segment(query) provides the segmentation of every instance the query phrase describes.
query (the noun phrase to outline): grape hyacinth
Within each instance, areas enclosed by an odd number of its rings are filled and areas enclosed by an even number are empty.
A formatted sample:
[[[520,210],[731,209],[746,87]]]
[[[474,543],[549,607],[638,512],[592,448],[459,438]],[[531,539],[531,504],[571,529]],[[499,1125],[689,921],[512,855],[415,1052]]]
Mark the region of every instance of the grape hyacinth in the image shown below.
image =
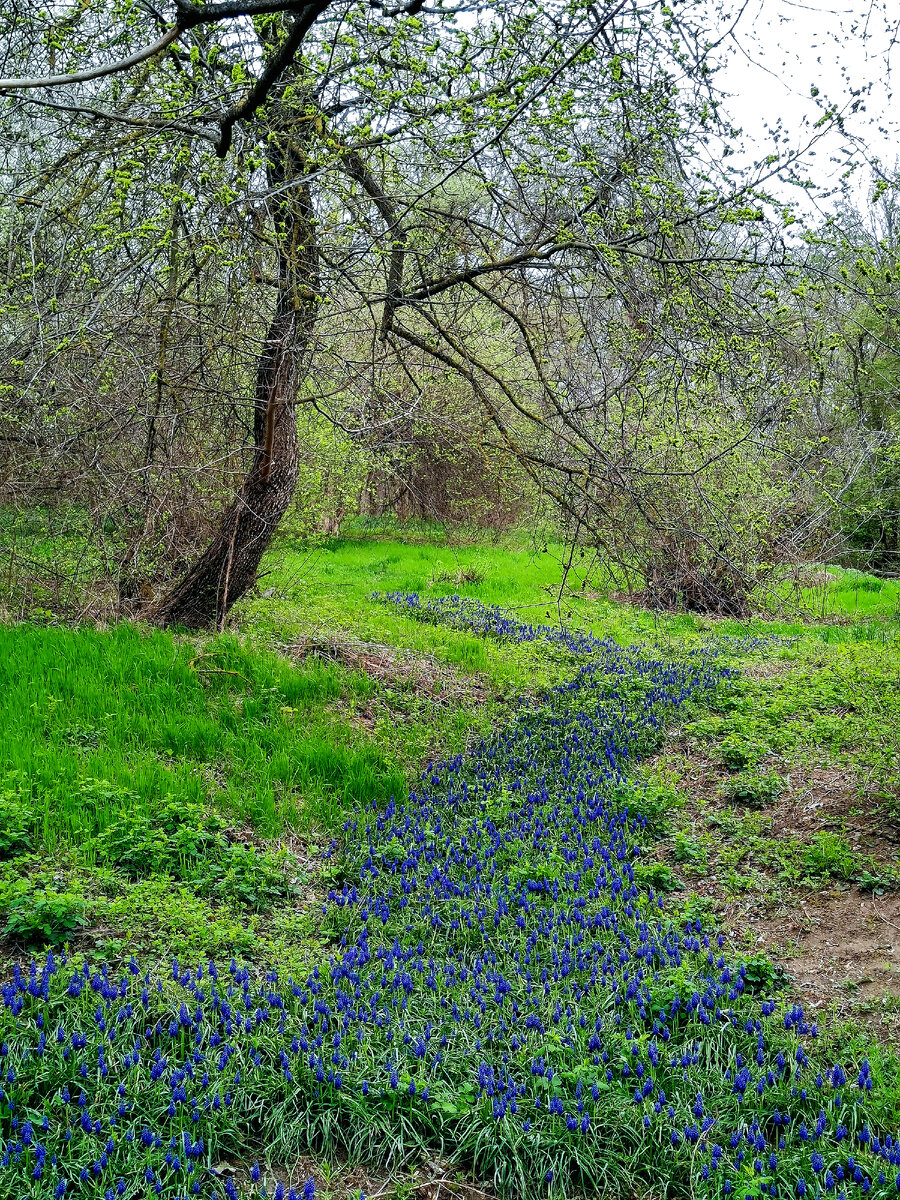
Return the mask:
[[[229,964],[172,962],[164,974],[132,960],[124,969],[53,955],[15,971],[4,987],[0,1024],[0,1197],[219,1197],[241,1192],[209,1169],[224,1154],[288,1162],[302,1152],[343,1150],[358,1159],[399,1158],[415,1150],[451,1155],[514,1197],[621,1189],[710,1197],[895,1196],[900,1188],[900,1143],[871,1116],[879,1082],[871,1062],[827,1061],[817,1046],[818,1029],[801,1007],[754,994],[746,968],[690,907],[668,913],[661,895],[639,885],[634,870],[643,835],[642,792],[628,780],[636,760],[658,745],[665,722],[727,684],[732,670],[721,659],[753,645],[718,642],[674,659],[650,649],[572,633],[560,646],[584,659],[571,680],[517,707],[509,724],[470,752],[430,766],[408,798],[352,813],[330,854],[336,878],[321,915],[332,951],[293,974]],[[526,641],[545,635],[473,600],[427,608],[425,618]],[[287,1193],[255,1165],[246,1173],[254,1194],[308,1200],[313,1186]],[[427,607],[404,595],[388,599],[413,616]]]

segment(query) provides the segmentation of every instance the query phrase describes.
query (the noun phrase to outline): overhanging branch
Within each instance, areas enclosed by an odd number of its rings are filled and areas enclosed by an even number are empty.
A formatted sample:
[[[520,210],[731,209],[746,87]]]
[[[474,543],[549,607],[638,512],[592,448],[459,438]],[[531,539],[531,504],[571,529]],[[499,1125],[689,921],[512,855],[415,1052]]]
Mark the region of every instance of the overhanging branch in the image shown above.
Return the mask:
[[[83,82],[102,77],[126,70],[145,61],[164,50],[177,39],[184,30],[184,26],[177,24],[153,43],[120,60],[75,72],[50,76],[0,78],[0,91],[53,87]]]

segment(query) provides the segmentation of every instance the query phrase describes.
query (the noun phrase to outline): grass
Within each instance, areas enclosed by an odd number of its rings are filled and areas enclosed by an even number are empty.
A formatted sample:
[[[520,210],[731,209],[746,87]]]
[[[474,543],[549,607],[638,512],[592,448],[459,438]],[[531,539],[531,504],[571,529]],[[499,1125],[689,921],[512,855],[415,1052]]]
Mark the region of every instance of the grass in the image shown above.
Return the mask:
[[[829,577],[826,581],[799,588],[799,607],[812,619],[823,620],[849,618],[855,622],[881,618],[897,618],[900,614],[900,579],[883,579],[863,571],[830,566],[822,572]]]
[[[295,908],[317,840],[324,845],[352,806],[406,794],[430,732],[410,723],[403,737],[377,738],[355,723],[354,712],[372,698],[376,686],[367,674],[309,657],[302,665],[231,636],[189,640],[125,625],[106,630],[23,625],[0,629],[0,911],[19,946],[38,940],[61,941],[84,925],[100,929],[96,948],[106,954],[125,947],[179,952],[264,953],[315,938],[315,922],[297,923]],[[258,911],[279,910],[263,923]]]
[[[804,770],[839,768],[878,820],[893,821],[900,801],[900,650],[892,589],[863,588],[855,576],[831,581],[827,621],[710,622],[687,614],[661,617],[613,602],[577,577],[560,595],[560,550],[503,544],[449,547],[435,529],[419,529],[415,543],[385,542],[363,527],[356,537],[310,548],[282,542],[268,558],[259,594],[242,601],[229,635],[192,639],[129,626],[71,629],[38,622],[0,628],[0,899],[10,951],[73,938],[78,961],[122,969],[134,950],[161,985],[140,1009],[135,975],[122,1047],[141,1037],[176,1065],[146,1084],[139,1069],[127,1074],[131,1122],[163,1129],[172,1071],[197,1049],[212,1073],[214,1038],[228,1039],[204,979],[154,968],[165,956],[237,958],[309,977],[307,999],[255,976],[231,977],[235,994],[265,1016],[236,1046],[228,1073],[235,1110],[205,1108],[213,1092],[197,1091],[199,1118],[179,1108],[179,1123],[205,1138],[197,1177],[222,1154],[267,1156],[271,1174],[301,1151],[407,1163],[419,1153],[455,1156],[511,1195],[572,1194],[598,1186],[619,1194],[720,1195],[707,1186],[710,1141],[673,1151],[666,1125],[646,1141],[631,1091],[599,1075],[578,1021],[600,1012],[570,990],[559,956],[585,952],[566,932],[583,896],[569,892],[580,831],[552,810],[552,798],[585,777],[582,741],[553,740],[579,710],[549,691],[578,668],[571,656],[544,643],[516,644],[413,618],[373,598],[373,591],[416,591],[430,597],[459,594],[512,610],[524,621],[565,621],[625,644],[650,637],[677,663],[712,632],[782,637],[754,651],[741,676],[677,709],[665,739],[655,726],[640,745],[650,758],[635,782],[603,784],[612,814],[627,806],[642,853],[633,868],[641,906],[660,894],[677,929],[701,917],[707,929],[714,904],[694,892],[716,871],[733,894],[849,886],[865,876],[882,888],[895,887],[894,867],[851,846],[842,827],[786,836],[773,833],[767,816]],[[533,1137],[505,1115],[500,1123],[474,1073],[493,1045],[476,1022],[454,1034],[448,1006],[477,1010],[497,989],[484,952],[508,954],[520,937],[519,957],[537,952],[552,976],[541,1011],[548,1037],[515,1049],[509,1069],[572,1112],[593,1079],[600,1097],[588,1105],[602,1161],[584,1138],[543,1116]],[[347,1086],[336,1085],[325,1053],[319,1080],[289,1048],[290,1038],[335,1037],[311,997],[334,1008],[344,1002],[326,963],[352,945],[365,917],[350,890],[376,870],[386,908],[369,929],[380,954],[401,943],[416,958],[470,963],[477,984],[440,974],[439,990],[405,994],[399,961],[384,970],[382,1020],[345,1041]],[[759,1036],[707,1030],[697,1017],[671,1018],[672,1047],[704,1046],[686,1091],[681,1068],[659,1068],[678,1130],[690,1129],[697,1090],[725,1128],[749,1126],[723,1072],[762,1052],[771,1071],[783,1046],[788,997],[764,1018]],[[53,1046],[37,1065],[39,996],[4,1034],[14,1050],[18,1103],[38,1121],[45,1101],[81,1061],[90,1070],[90,1106],[113,1112],[117,1070],[97,1075],[101,982],[76,1004],[54,990],[49,1005],[89,1033],[87,1049],[70,1062]],[[862,1030],[837,1023],[806,1049],[818,1070],[869,1058],[878,1085],[870,1097],[847,1094],[853,1121],[892,1131],[900,1119],[900,1062]],[[498,908],[502,938],[475,912],[439,933],[457,901],[451,887],[436,911],[402,898],[445,853],[460,851],[451,883],[468,885],[475,847],[486,856],[472,878],[488,897],[533,896],[524,933]],[[617,1069],[656,1035],[634,1006],[619,1027],[612,994],[605,993],[606,1052]],[[426,819],[345,834],[343,822],[356,808],[390,814],[412,787],[436,792]],[[685,946],[678,970],[658,970],[667,1009],[701,991],[706,949]],[[746,964],[746,991],[733,1000],[743,1020],[760,1020],[759,999],[781,984],[778,964],[759,954]],[[412,1049],[418,1036],[451,1041],[425,1100],[408,1088],[425,1080]],[[436,783],[425,763],[462,750],[493,726],[497,759],[469,754]],[[698,813],[684,789],[693,755],[717,773],[717,795]],[[830,1084],[807,1105],[813,1124],[821,1101],[838,1130],[842,1106]],[[644,946],[641,918],[617,908],[620,934]],[[740,1195],[758,1196],[766,1177],[747,1159]],[[641,712],[642,686],[622,690],[623,720]],[[610,721],[612,694],[601,689],[580,694]],[[472,791],[457,817],[445,794],[464,779]],[[40,1180],[17,1192],[0,1169],[0,1195],[44,1195]],[[551,799],[528,810],[545,770],[552,771]],[[528,1068],[538,1050],[554,1068],[556,1082]],[[558,943],[545,919],[562,887]],[[155,1171],[163,1170],[166,1143],[146,1151]],[[809,1169],[798,1149],[785,1152],[795,1174]],[[617,932],[599,955],[625,953]],[[516,1027],[486,1025],[505,1045]],[[517,748],[542,747],[526,769]],[[785,1084],[778,1105],[799,1105]],[[828,1169],[846,1160],[835,1142]],[[120,1000],[102,998],[108,1021]],[[297,1087],[286,1086],[282,1050]]]
[[[214,801],[235,821],[248,823],[267,836],[284,827],[333,826],[347,806],[404,792],[404,773],[329,708],[337,701],[360,702],[372,693],[367,676],[313,660],[300,667],[226,636],[196,643],[124,625],[106,631],[22,626],[0,629],[0,722],[5,734],[0,750],[0,772],[32,798],[40,846],[85,845],[126,810],[150,812],[169,797],[178,805]]]

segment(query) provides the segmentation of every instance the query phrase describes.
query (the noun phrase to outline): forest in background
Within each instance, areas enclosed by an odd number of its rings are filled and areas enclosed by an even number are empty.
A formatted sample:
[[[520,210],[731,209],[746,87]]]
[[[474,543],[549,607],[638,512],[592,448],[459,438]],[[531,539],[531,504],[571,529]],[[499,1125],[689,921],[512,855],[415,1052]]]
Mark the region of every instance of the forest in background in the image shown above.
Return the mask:
[[[460,530],[534,528],[590,553],[607,583],[659,607],[743,615],[772,584],[813,564],[842,563],[896,574],[900,501],[898,289],[900,214],[897,176],[848,139],[846,182],[865,169],[870,191],[815,187],[807,176],[815,150],[861,103],[821,101],[821,120],[798,141],[773,130],[770,151],[749,167],[716,86],[716,27],[728,14],[692,5],[503,3],[489,10],[305,6],[247,2],[197,8],[179,1],[170,26],[155,10],[95,3],[68,10],[12,9],[2,20],[0,260],[0,586],[9,612],[120,613],[191,625],[217,625],[249,586],[276,528],[314,541],[357,515],[438,521]],[[175,42],[141,59],[154,29]]]

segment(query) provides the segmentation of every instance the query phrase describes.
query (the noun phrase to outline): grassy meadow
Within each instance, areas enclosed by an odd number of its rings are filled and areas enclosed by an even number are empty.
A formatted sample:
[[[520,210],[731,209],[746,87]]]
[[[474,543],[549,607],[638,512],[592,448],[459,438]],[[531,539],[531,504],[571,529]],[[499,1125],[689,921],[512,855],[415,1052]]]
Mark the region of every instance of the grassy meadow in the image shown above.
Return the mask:
[[[314,860],[356,806],[405,795],[430,760],[453,754],[503,721],[512,698],[554,685],[571,673],[569,657],[542,644],[515,645],[467,631],[415,621],[376,599],[376,593],[415,592],[431,598],[459,594],[506,609],[522,622],[571,624],[623,644],[650,639],[669,646],[695,644],[712,631],[729,634],[764,633],[790,639],[776,655],[791,671],[755,682],[741,681],[733,715],[694,723],[693,739],[747,748],[733,753],[751,776],[767,758],[821,747],[850,765],[879,804],[892,805],[898,770],[890,704],[898,659],[896,616],[900,583],[833,569],[798,598],[819,621],[789,611],[747,624],[649,612],[602,594],[577,557],[566,574],[564,548],[539,541],[446,545],[440,530],[425,525],[402,542],[382,528],[312,546],[283,541],[265,562],[257,593],[237,606],[229,633],[191,637],[130,625],[70,628],[44,619],[0,627],[0,795],[10,830],[1,873],[5,911],[18,911],[45,893],[58,897],[62,933],[100,928],[90,950],[221,951],[233,938],[237,950],[294,953],[297,929],[316,940],[299,899],[315,890]],[[139,831],[147,841],[146,866],[124,865],[119,848]],[[266,882],[256,895],[250,877],[260,869]],[[274,897],[277,920],[260,921]],[[212,881],[205,861],[221,857]],[[838,703],[853,695],[852,718]]]
[[[524,626],[571,627],[628,646],[690,674],[711,637],[733,675],[675,694],[628,767],[633,893],[660,903],[688,932],[667,1004],[695,988],[693,921],[718,932],[723,951],[743,964],[737,1006],[752,1024],[760,997],[772,997],[774,1056],[780,1015],[799,1002],[823,1024],[817,1045],[796,1050],[830,1072],[834,1061],[864,1059],[878,1086],[859,1118],[893,1130],[900,1119],[900,946],[891,930],[900,927],[900,584],[830,567],[780,608],[747,623],[652,613],[601,590],[578,558],[565,574],[563,548],[510,541],[451,546],[428,527],[406,534],[375,528],[311,547],[284,540],[268,555],[256,593],[238,605],[226,634],[190,637],[133,624],[65,626],[45,614],[0,626],[0,907],[6,960],[65,946],[84,975],[168,962],[239,961],[246,1004],[250,977],[264,970],[315,980],[364,919],[354,881],[375,870],[412,888],[420,851],[402,860],[400,831],[362,835],[360,813],[391,814],[415,790],[450,787],[457,771],[475,807],[461,842],[524,820],[513,802],[543,770],[541,756],[519,763],[513,731],[568,780],[570,745],[549,732],[573,719],[568,681],[578,677],[597,713],[612,712],[613,756],[625,754],[647,704],[643,685],[611,686],[580,671],[578,656],[551,635],[496,637],[382,601],[375,593],[417,593],[426,601],[457,595],[499,608]],[[375,1108],[344,1096],[340,1076],[312,1082],[302,1120],[289,1093],[271,1093],[271,1121],[258,1109],[267,1086],[258,1059],[277,1052],[263,1037],[238,1073],[253,1079],[243,1126],[207,1125],[206,1170],[221,1153],[235,1163],[238,1194],[251,1193],[250,1157],[266,1160],[269,1182],[310,1170],[329,1196],[358,1196],[359,1168],[387,1194],[411,1194],[422,1178],[421,1156],[442,1146],[462,1184],[508,1195],[584,1194],[599,1167],[585,1138],[543,1126],[537,1143],[506,1125],[508,1102],[484,1076],[471,1096],[460,1072],[476,1053],[476,1040],[425,1089],[427,1115],[392,1098],[393,1073]],[[655,1141],[642,1159],[640,1126],[625,1120],[608,1070],[589,1120],[622,1142],[606,1161],[603,1188],[650,1196],[655,1171],[667,1195],[713,1194],[700,1159]],[[489,852],[507,887],[542,891],[567,875],[571,854],[542,810],[528,817],[532,849]],[[438,933],[443,918],[413,919],[385,906],[384,938],[418,938],[419,953],[475,955],[486,933]],[[744,1129],[731,1084],[742,1054],[724,1040],[695,1088],[732,1127]],[[584,1115],[581,1086],[600,1060],[571,1067],[572,1032],[549,1039],[562,1104],[568,1079]],[[642,1010],[641,1054],[664,1026],[681,1048],[703,1031]],[[201,979],[162,967],[157,1002],[162,1023],[171,986],[197,992]],[[440,846],[441,799],[415,829],[414,846]],[[692,1093],[671,1117],[690,1143]],[[421,1078],[391,1067],[411,1097],[421,1096]],[[511,758],[492,775],[482,765],[495,745]],[[485,1094],[494,1096],[494,1123],[476,1112]],[[367,1061],[363,1095],[384,1065]],[[745,1194],[756,1198],[766,1174],[755,1171]],[[631,1053],[616,1028],[607,1052]],[[151,1127],[163,1117],[151,1105],[140,1119]],[[665,1085],[671,1096],[682,1096],[676,1072]],[[567,992],[553,992],[557,1022]],[[424,1029],[445,1028],[436,1009]],[[22,1101],[39,1113],[37,1092]]]

